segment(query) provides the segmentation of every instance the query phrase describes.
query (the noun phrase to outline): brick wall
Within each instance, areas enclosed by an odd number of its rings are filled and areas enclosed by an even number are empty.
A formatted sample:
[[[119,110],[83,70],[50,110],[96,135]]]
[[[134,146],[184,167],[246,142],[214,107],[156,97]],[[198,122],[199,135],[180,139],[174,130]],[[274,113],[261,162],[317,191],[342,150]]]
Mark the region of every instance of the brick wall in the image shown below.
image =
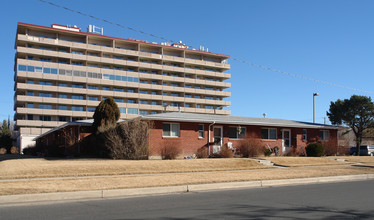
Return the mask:
[[[181,157],[189,156],[196,153],[199,148],[206,146],[208,146],[208,130],[209,124],[205,123],[185,122],[168,122],[154,121],[154,127],[150,130],[149,139],[149,154],[151,157],[160,155],[161,148],[167,144],[173,144],[178,146],[181,150]],[[267,145],[273,148],[277,146],[282,154],[282,129],[289,129],[291,133],[291,146],[296,146],[302,149],[306,147],[309,142],[313,142],[320,139],[318,137],[319,133],[319,129],[307,129],[307,141],[303,141],[303,129],[301,128],[272,127],[260,126],[240,126],[246,129],[246,138],[257,139],[265,146]],[[210,138],[212,143],[213,139],[213,133],[212,131],[214,126],[221,126],[223,129],[223,144],[232,143],[234,147],[238,147],[243,139],[237,139],[229,138],[229,126],[238,127],[234,125],[215,124],[211,126]],[[180,137],[163,137],[162,132],[162,127],[163,123],[177,123],[180,127]],[[277,140],[261,140],[261,128],[277,128]],[[198,138],[198,124],[204,124],[204,138]],[[330,130],[330,140],[337,142],[337,130]]]

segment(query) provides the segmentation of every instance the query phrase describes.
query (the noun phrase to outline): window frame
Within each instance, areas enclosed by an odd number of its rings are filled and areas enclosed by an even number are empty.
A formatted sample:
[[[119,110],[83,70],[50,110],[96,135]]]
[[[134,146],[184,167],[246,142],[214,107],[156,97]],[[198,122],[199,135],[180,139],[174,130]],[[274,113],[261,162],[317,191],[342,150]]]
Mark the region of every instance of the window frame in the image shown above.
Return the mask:
[[[163,123],[162,126],[162,137],[169,138],[179,138],[180,136],[180,124],[178,123]],[[165,129],[164,125],[169,125],[169,130],[167,131],[163,130]],[[175,135],[173,135],[172,132],[172,128],[176,128],[177,130],[173,132],[177,134]],[[168,132],[169,132],[169,134],[165,133]]]
[[[198,124],[198,138],[203,139],[204,137],[204,124]],[[203,127],[200,127],[201,126]]]
[[[247,131],[246,127],[237,126],[229,126],[229,139],[245,139],[246,137],[246,131]],[[233,129],[231,128],[235,128],[235,137],[230,137],[230,129]],[[241,134],[242,133],[243,133],[242,137],[238,132],[238,128],[240,127],[242,130]]]
[[[265,128],[261,128],[261,140],[274,141],[276,141],[278,139],[277,136],[277,132],[278,134],[277,128],[267,128],[263,127]],[[270,133],[271,130],[275,130],[275,139],[271,139],[270,136],[271,136]],[[266,140],[265,138],[263,138],[262,134],[262,130],[266,130],[265,129],[267,130],[267,136]]]
[[[307,140],[307,129],[302,129],[302,141],[306,142]],[[304,132],[305,130],[305,134]]]
[[[319,130],[319,134],[318,136],[320,141],[329,141],[330,137],[330,131],[328,130]],[[321,137],[321,136],[321,131],[323,135],[323,137]],[[327,133],[327,137],[326,139],[326,135]]]

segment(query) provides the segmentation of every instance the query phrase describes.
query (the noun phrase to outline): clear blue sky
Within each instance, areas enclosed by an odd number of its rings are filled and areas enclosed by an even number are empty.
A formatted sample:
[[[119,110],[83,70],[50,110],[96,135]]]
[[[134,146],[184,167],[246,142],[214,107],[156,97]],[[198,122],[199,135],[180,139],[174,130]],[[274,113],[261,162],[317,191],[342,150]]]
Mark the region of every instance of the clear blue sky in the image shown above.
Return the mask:
[[[293,77],[230,60],[232,78],[228,81],[232,83],[231,94],[231,115],[240,116],[260,117],[266,112],[269,118],[279,118],[306,121],[312,121],[312,93],[317,92],[321,94],[316,99],[316,122],[322,123],[331,101],[348,98],[353,94],[374,96],[374,24],[374,1],[366,0],[309,0],[244,0],[240,1],[208,0],[168,1],[164,0],[152,1],[117,1],[111,0],[101,1],[93,0],[89,1],[67,0],[63,1],[51,0],[49,1],[127,26],[177,41],[181,40],[185,43],[194,47],[205,46],[212,52],[227,54],[232,57],[295,74],[372,92],[364,93],[327,85]],[[21,0],[4,2],[1,15],[2,33],[0,37],[0,60],[2,68],[2,78],[0,82],[0,120],[9,116],[13,117],[14,73],[14,46],[17,22],[22,22],[46,26],[53,24],[75,24],[84,30],[90,24],[104,27],[104,34],[110,36],[141,39],[151,41],[162,42],[162,40],[119,28],[115,26],[54,7],[36,0]]]

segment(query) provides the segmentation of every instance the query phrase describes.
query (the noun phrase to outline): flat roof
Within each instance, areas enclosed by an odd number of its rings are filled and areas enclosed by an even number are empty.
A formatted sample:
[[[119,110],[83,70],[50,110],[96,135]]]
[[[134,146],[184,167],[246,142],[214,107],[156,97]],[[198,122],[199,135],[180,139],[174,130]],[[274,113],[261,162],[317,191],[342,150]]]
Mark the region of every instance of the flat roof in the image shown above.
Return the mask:
[[[291,120],[280,119],[264,118],[248,117],[232,116],[223,115],[201,114],[192,113],[174,112],[164,113],[151,115],[141,116],[142,119],[147,120],[165,121],[186,122],[192,122],[211,123],[220,124],[243,125],[252,125],[268,127],[291,127],[304,128],[327,129],[340,129],[337,126],[306,122],[297,121]]]
[[[153,46],[157,46],[166,48],[170,48],[178,50],[183,50],[196,53],[204,53],[210,55],[219,56],[229,58],[231,57],[228,55],[203,51],[190,49],[174,47],[175,46],[170,46],[158,44],[151,43],[147,42],[143,42],[142,40],[132,39],[127,39],[114,37],[86,32],[81,32],[83,31],[78,32],[74,31],[60,29],[44,26],[19,22],[18,21],[18,26],[23,26],[39,28],[44,29],[57,31],[69,33],[77,35],[88,35],[92,36],[105,38],[115,40],[120,40],[135,43],[143,44]],[[64,25],[59,25],[62,26]]]

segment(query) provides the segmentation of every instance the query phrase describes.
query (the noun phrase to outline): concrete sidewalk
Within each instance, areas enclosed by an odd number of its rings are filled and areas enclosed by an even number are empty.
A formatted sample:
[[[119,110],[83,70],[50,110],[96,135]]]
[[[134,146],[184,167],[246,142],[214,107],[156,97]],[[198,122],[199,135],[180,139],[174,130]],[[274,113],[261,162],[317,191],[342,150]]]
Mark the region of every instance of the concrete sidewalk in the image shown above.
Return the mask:
[[[374,174],[362,174],[360,175],[330,176],[328,177],[301,178],[291,179],[266,180],[239,182],[231,182],[207,184],[185,185],[162,187],[138,188],[105,190],[83,191],[70,192],[52,193],[30,194],[12,195],[0,196],[0,206],[5,206],[43,204],[88,200],[106,199],[124,197],[131,197],[151,195],[157,195],[175,193],[180,193],[197,192],[228,189],[249,188],[274,187],[279,186],[325,183],[335,182],[356,181],[370,180],[374,179]]]

